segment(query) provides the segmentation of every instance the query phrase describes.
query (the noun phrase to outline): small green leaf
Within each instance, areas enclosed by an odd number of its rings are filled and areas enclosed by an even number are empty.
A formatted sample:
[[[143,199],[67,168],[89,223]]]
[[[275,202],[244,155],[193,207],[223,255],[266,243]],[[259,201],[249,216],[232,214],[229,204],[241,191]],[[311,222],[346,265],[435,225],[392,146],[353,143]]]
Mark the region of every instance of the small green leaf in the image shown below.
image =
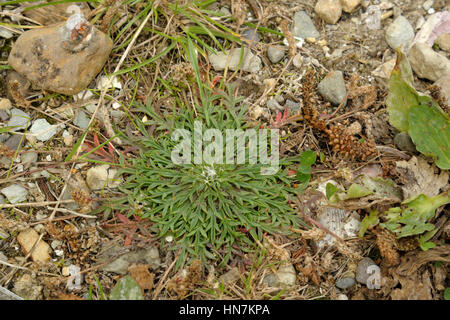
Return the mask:
[[[141,289],[137,283],[129,274],[120,279],[111,291],[109,298],[111,300],[145,300]]]
[[[297,171],[297,178],[300,183],[304,183],[309,182],[310,178],[311,178],[311,174],[306,174],[299,171],[301,170]]]
[[[335,185],[331,183],[327,183],[326,188],[326,195],[327,199],[330,199],[338,190],[338,189]]]
[[[446,300],[450,300],[450,288],[446,288],[444,292],[444,299]]]
[[[306,167],[308,166],[312,166],[316,161],[316,153],[313,151],[309,150],[303,152],[300,157],[300,161],[301,165]]]
[[[358,235],[360,236],[358,237],[363,237],[368,228],[376,226],[379,222],[378,213],[378,211],[374,210],[375,211],[371,211],[370,214],[365,216],[361,223],[361,227]]]
[[[357,184],[352,184],[347,191],[347,193],[345,197],[345,200],[349,199],[353,199],[360,198],[364,197],[368,195],[373,194],[373,192],[367,188],[361,185]]]
[[[435,247],[436,245],[435,243],[427,241],[424,240],[424,237],[420,236],[419,239],[419,244],[421,248],[423,251],[427,251],[427,250]]]

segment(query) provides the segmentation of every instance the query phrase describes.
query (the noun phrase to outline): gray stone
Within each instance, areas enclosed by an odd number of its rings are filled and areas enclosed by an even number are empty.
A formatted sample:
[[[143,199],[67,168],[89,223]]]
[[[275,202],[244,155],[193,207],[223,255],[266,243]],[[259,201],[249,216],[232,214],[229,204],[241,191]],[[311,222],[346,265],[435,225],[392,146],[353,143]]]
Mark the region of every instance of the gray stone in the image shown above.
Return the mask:
[[[9,121],[8,122],[7,126],[14,126],[16,127],[10,130],[12,131],[17,131],[28,128],[31,123],[29,115],[21,110],[16,108],[15,108],[11,110],[11,117]]]
[[[337,287],[344,290],[349,288],[353,286],[356,283],[354,278],[350,277],[345,277],[336,281],[336,287]]]
[[[74,125],[75,125],[82,129],[87,129],[89,125],[90,119],[86,114],[86,113],[81,110],[80,109],[77,113],[77,114],[73,120]]]
[[[347,93],[342,71],[332,71],[320,82],[318,86],[318,90],[322,97],[333,104],[338,105],[343,101]]]
[[[278,111],[283,109],[283,106],[280,105],[275,98],[270,98],[267,103],[267,107],[271,110],[274,111]]]
[[[22,154],[21,155],[21,160],[22,164],[31,164],[35,163],[38,159],[38,155],[36,152],[30,151],[31,152],[26,152]]]
[[[213,67],[216,71],[220,71],[226,68],[228,62],[228,68],[233,71],[237,70],[240,64],[241,50],[239,47],[225,53],[221,52],[214,54],[209,54],[209,59]],[[240,66],[240,68],[244,71],[252,73],[256,73],[262,69],[262,64],[261,59],[245,47],[242,58],[243,60]]]
[[[11,136],[7,133],[1,133],[0,136],[0,143],[3,143]]]
[[[8,112],[4,110],[0,110],[0,118],[2,121],[6,121],[10,119],[10,116]]]
[[[13,37],[13,33],[6,29],[0,26],[0,37],[7,39],[9,39]]]
[[[359,263],[357,267],[356,274],[356,281],[362,284],[366,285],[367,281],[371,274],[368,273],[368,267],[372,265],[376,265],[374,261],[370,258],[366,257],[364,257]]]
[[[250,28],[252,29],[247,29],[243,32],[242,37],[248,40],[253,42],[251,43],[256,43],[260,41],[260,38],[256,29]]]
[[[399,150],[413,153],[417,151],[415,145],[412,140],[410,136],[406,133],[400,132],[394,138],[394,144]]]
[[[161,263],[158,250],[156,247],[152,247],[148,249],[144,249],[134,252],[129,252],[122,255],[110,263],[101,268],[103,271],[112,272],[120,274],[127,274],[129,266],[135,263],[143,262],[150,265],[150,268],[155,269],[160,266]]]
[[[38,140],[43,141],[47,141],[53,137],[57,132],[57,127],[52,125],[45,119],[38,119],[34,121],[30,131]]]
[[[444,56],[434,51],[431,47],[424,43],[417,43],[412,46],[409,52],[408,58],[412,68],[418,77],[427,79],[432,81],[436,81],[442,77],[450,75],[450,61]]]
[[[275,64],[279,62],[284,58],[286,50],[283,48],[275,46],[270,46],[267,51],[267,55],[270,61]]]
[[[2,189],[1,188],[1,193],[5,196],[11,204],[13,204],[25,201],[27,198],[28,191],[23,187],[19,185],[15,184],[14,184]]]
[[[12,135],[4,142],[5,146],[7,146],[10,150],[14,151],[17,150],[22,140],[22,136],[18,135]]]
[[[403,16],[398,16],[393,22],[386,30],[386,40],[388,44],[393,50],[397,50],[398,47],[401,47],[403,51],[408,50],[409,46],[414,38],[414,30],[409,21]]]
[[[288,107],[291,113],[292,114],[293,114],[297,113],[300,108],[300,103],[292,101],[293,100],[287,99],[285,103],[285,106]]]
[[[294,36],[299,37],[305,39],[310,37],[313,38],[319,38],[320,34],[317,30],[313,23],[311,19],[306,12],[302,11],[299,11],[294,14],[292,28],[291,32],[292,32]]]
[[[5,203],[5,199],[3,195],[0,194],[0,204],[4,204]]]

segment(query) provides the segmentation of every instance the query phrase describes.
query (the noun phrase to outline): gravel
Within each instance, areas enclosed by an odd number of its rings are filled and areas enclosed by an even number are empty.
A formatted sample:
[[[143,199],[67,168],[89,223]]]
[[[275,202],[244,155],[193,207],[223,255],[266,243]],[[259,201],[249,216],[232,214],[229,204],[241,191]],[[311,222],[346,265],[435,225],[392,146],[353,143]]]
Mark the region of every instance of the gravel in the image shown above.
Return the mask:
[[[347,92],[343,75],[342,71],[332,71],[319,83],[318,88],[319,93],[323,96],[323,98],[332,103],[338,105],[343,101],[346,96]]]
[[[320,34],[318,30],[316,28],[311,19],[306,12],[302,11],[300,11],[295,13],[293,19],[292,30],[291,30],[294,36],[299,37],[304,39],[309,38],[319,38]]]
[[[391,48],[396,51],[400,47],[403,51],[407,51],[407,50],[411,43],[414,38],[414,30],[409,21],[403,16],[398,16],[394,21],[386,30],[386,41]]]
[[[356,274],[356,281],[362,284],[366,285],[367,281],[371,274],[370,275],[367,271],[368,267],[372,265],[376,265],[374,261],[370,258],[366,257],[364,257],[359,263],[357,267]]]
[[[33,122],[32,128],[31,126],[30,132],[35,135],[37,139],[44,142],[50,140],[53,136],[57,134],[57,126],[54,126],[49,123],[46,119],[38,119]]]
[[[12,131],[17,131],[25,129],[27,129],[31,123],[30,119],[30,115],[17,108],[13,108],[11,111],[11,116],[8,122],[7,126],[14,126],[16,127],[10,130]]]
[[[22,202],[26,201],[28,192],[25,188],[17,184],[13,184],[0,190],[2,194],[6,197],[11,204],[19,203]]]
[[[267,55],[270,61],[275,64],[279,62],[285,57],[286,49],[280,47],[274,46],[270,46],[267,51]]]

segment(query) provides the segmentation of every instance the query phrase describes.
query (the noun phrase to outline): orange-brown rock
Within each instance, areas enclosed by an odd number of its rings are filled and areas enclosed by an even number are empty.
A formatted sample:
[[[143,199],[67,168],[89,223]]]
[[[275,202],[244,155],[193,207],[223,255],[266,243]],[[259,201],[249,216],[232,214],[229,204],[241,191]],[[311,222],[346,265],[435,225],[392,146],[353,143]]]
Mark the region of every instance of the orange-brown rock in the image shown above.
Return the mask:
[[[95,76],[100,72],[108,57],[113,45],[112,40],[106,35],[88,23],[81,14],[75,14],[65,23],[39,29],[33,29],[22,34],[14,44],[7,62],[20,74],[28,79],[35,87],[46,90],[69,95],[77,94],[88,86]]]

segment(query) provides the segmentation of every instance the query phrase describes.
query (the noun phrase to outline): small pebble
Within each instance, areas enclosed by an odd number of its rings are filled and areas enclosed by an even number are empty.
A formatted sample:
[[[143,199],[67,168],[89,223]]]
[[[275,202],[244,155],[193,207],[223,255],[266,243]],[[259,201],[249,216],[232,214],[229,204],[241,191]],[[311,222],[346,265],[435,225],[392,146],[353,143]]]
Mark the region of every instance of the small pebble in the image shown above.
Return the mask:
[[[336,287],[337,287],[344,290],[349,288],[353,286],[356,283],[354,278],[348,277],[344,277],[346,278],[342,278],[336,281]]]
[[[376,265],[374,261],[370,258],[368,257],[364,257],[359,263],[357,267],[356,274],[356,281],[362,284],[366,285],[367,281],[371,274],[370,275],[367,271],[368,267],[372,265]]]

